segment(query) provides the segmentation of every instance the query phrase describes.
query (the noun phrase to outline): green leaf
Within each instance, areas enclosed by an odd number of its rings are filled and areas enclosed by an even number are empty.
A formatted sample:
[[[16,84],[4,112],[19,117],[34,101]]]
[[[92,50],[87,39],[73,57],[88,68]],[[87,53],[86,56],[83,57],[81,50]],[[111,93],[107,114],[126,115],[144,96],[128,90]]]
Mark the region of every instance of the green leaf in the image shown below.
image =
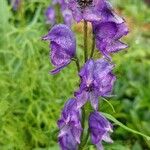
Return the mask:
[[[137,131],[126,126],[122,123],[116,119],[111,115],[106,113],[102,113],[105,117],[109,119],[121,127],[130,132],[140,135],[144,137],[148,140],[150,140],[150,137],[149,136]]]
[[[111,108],[114,113],[116,113],[116,112],[113,106],[108,100],[103,97],[102,97],[104,101],[106,101]]]

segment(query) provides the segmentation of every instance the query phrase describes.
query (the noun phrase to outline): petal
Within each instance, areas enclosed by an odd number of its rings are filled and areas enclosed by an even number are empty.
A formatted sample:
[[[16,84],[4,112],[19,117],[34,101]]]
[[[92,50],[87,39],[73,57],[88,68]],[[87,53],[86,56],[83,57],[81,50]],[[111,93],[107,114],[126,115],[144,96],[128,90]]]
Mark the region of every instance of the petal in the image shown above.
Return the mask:
[[[99,59],[95,61],[94,75],[94,79],[97,81],[98,79],[98,81],[102,79],[101,78],[105,77],[108,73],[112,71],[114,67],[114,64],[111,63],[106,60],[107,59],[101,58],[103,59]]]
[[[59,135],[57,136],[60,137],[66,135],[67,133],[70,129],[69,127],[65,125],[60,131]]]
[[[64,121],[64,122],[68,123],[67,122],[71,121],[72,118],[74,118],[76,122],[76,119],[78,122],[77,114],[78,116],[77,104],[76,100],[73,98],[71,99],[70,99],[66,102],[62,112],[62,116],[61,117]],[[71,120],[68,120],[69,119]]]
[[[113,143],[113,140],[111,139],[109,134],[107,133],[103,135],[102,140],[108,143]]]
[[[96,46],[98,50],[102,53],[104,57],[109,58],[107,59],[111,60],[111,57],[110,57],[108,52],[106,50],[107,42],[104,42],[101,40],[96,39]]]
[[[45,15],[47,19],[47,23],[52,24],[50,25],[54,25],[55,21],[55,16],[56,18],[55,13],[55,9],[52,7],[48,7],[46,10]]]
[[[97,144],[103,140],[105,140],[107,143],[108,139],[110,142],[110,139],[108,135],[110,134],[108,133],[112,131],[112,127],[109,121],[100,113],[95,111],[96,112],[92,112],[89,117],[89,126],[90,130],[91,138],[93,144]]]
[[[44,40],[50,40],[50,41],[55,43],[56,44],[65,51],[66,54],[71,56],[72,58],[75,54],[76,48],[76,42],[74,34],[69,27],[63,24],[60,24],[56,25],[51,29],[47,35],[42,38]]]
[[[63,11],[62,9],[62,14],[64,19],[64,23],[68,26],[69,26],[70,28],[73,23],[73,17],[71,11],[68,9],[64,9]]]
[[[67,0],[69,1],[68,4],[69,9],[72,11],[72,14],[74,18],[77,22],[80,22],[83,18],[82,13],[80,9],[76,0]]]
[[[109,121],[100,113],[96,111],[94,113],[93,111],[90,115],[89,122],[90,120],[90,127],[93,128],[97,129],[102,130],[102,129],[106,131],[112,131],[112,127]]]
[[[50,74],[54,74],[52,75],[59,73],[63,68],[67,66],[70,62],[67,62],[67,63],[61,66],[54,69],[50,71]]]
[[[110,53],[117,52],[122,49],[128,48],[127,47],[127,45],[119,41],[119,40],[122,36],[127,35],[128,31],[128,29],[124,22],[124,21],[120,23],[116,23],[116,22],[112,20],[113,21],[104,21],[93,23],[93,29],[95,34],[96,40],[96,46],[98,50],[100,50],[103,55],[107,58],[111,60],[111,57],[109,55]]]
[[[97,144],[96,145],[97,150],[104,150],[103,146],[101,141]]]
[[[128,28],[125,23],[122,23],[117,25],[118,30],[114,38],[116,40],[120,39],[122,36],[127,35],[129,31]]]
[[[76,105],[76,99],[75,98],[71,98],[73,99],[69,99],[65,104],[64,109],[66,111],[76,110],[77,103]]]
[[[98,93],[94,91],[95,92],[90,92],[89,96],[90,95],[89,97],[91,98],[89,98],[92,106],[93,106],[94,110],[98,110],[98,101],[99,101],[98,97]]]
[[[94,28],[94,33],[96,34],[96,38],[100,39],[98,40],[103,40],[105,37],[105,39],[109,38],[113,38],[116,34],[118,30],[117,25],[116,23],[112,22],[101,22],[99,23],[95,23],[93,24]]]
[[[88,21],[100,21],[101,20],[101,16],[100,13],[94,10],[94,7],[89,7],[91,8],[86,8],[83,13],[83,18]]]
[[[105,76],[102,78],[101,77],[101,81],[97,82],[100,84],[99,88],[99,92],[101,96],[109,96],[111,94],[115,80],[116,80],[116,78],[111,72]]]
[[[89,86],[93,81],[93,77],[94,65],[94,60],[91,59],[87,61],[81,70],[79,74],[82,80],[82,82],[83,82],[87,85],[85,86]]]
[[[51,72],[55,73],[55,72],[57,73],[58,72],[67,65],[71,62],[71,58],[70,55],[68,55],[64,49],[60,47],[57,43],[53,42],[51,42],[51,49],[50,56],[52,64],[57,67],[57,69]]]
[[[63,119],[59,119],[57,122],[57,124],[60,129],[64,127],[65,123]]]
[[[94,128],[93,127],[90,137],[91,135],[91,140],[93,144],[97,144],[101,141],[103,136],[106,132],[106,131],[102,129],[101,130]]]
[[[67,54],[65,50],[66,49],[64,49],[57,44],[58,43],[52,42],[51,43],[51,48],[50,57],[52,62],[55,66],[59,66],[69,61],[70,59],[70,55]]]
[[[80,128],[73,128],[72,131],[74,137],[77,143],[80,144],[80,140],[82,129]]]
[[[76,95],[75,95],[77,99],[77,109],[82,107],[87,101],[89,97],[89,93],[85,91],[80,92],[82,93],[76,93]]]
[[[110,22],[114,22],[118,24],[125,22],[124,21],[124,19],[118,16],[112,9],[112,8],[105,7],[102,12],[102,21]]]
[[[67,131],[69,132],[65,132],[67,133],[62,136],[59,136],[58,138],[59,144],[62,150],[77,150],[77,143],[74,138],[70,130]]]
[[[128,45],[123,43],[124,42],[118,41],[112,41],[111,43],[106,46],[106,49],[108,53],[114,53],[119,51],[128,47]]]

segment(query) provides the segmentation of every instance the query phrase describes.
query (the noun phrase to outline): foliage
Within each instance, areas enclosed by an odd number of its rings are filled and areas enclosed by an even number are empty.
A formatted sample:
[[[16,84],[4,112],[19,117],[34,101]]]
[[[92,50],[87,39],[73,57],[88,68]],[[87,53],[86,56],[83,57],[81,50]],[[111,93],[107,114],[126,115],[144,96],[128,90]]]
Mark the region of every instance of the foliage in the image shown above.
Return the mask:
[[[13,149],[24,150],[36,149],[37,150],[42,149],[57,150],[58,148],[56,143],[57,129],[56,123],[63,105],[67,98],[72,96],[72,92],[78,85],[78,79],[76,76],[77,72],[74,63],[70,64],[68,69],[64,69],[59,75],[53,76],[49,75],[49,71],[52,67],[49,62],[49,52],[48,45],[41,41],[41,36],[45,34],[49,28],[45,23],[44,13],[45,9],[50,3],[46,0],[31,0],[24,1],[23,6],[19,12],[14,12],[6,0],[1,0],[0,3],[0,65],[0,149],[5,150]],[[149,40],[150,36],[148,32],[150,28],[148,23],[150,20],[150,9],[144,4],[142,0],[138,0],[134,1],[126,0],[125,5],[121,0],[117,0],[114,4],[118,9],[119,12],[126,18],[130,28],[130,35],[125,39],[130,46],[128,52],[122,52],[113,57],[113,60],[118,64],[115,71],[118,77],[114,92],[116,96],[112,97],[110,102],[113,106],[115,110],[115,114],[111,109],[109,104],[105,101],[101,100],[101,109],[102,111],[110,114],[129,127],[150,136],[150,129],[149,127],[150,121],[150,61]],[[130,133],[114,124],[115,132],[113,135],[114,143],[113,145],[106,145],[106,149],[111,150],[135,150],[150,149],[150,142],[136,134]],[[80,53],[81,49],[80,42],[82,39],[82,35],[78,33],[78,53],[81,58]],[[91,145],[90,149],[94,149]]]

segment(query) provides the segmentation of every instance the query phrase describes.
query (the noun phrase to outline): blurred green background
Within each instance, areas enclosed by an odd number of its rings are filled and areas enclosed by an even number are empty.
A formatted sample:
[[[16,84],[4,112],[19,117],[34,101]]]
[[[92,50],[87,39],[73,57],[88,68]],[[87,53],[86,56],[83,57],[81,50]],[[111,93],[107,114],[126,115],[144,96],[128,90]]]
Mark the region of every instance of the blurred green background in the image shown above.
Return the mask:
[[[48,43],[41,41],[41,36],[47,33],[50,28],[45,22],[44,10],[49,6],[50,2],[49,0],[25,0],[20,10],[14,12],[7,0],[0,0],[0,150],[55,150],[59,149],[58,147],[55,130],[58,128],[56,122],[60,115],[60,113],[65,101],[69,98],[73,96],[73,92],[78,86],[79,80],[77,74],[76,67],[74,63],[71,64],[57,75],[53,76],[48,74],[52,67],[49,61],[49,50]],[[116,113],[113,112],[109,105],[104,100],[100,103],[101,111],[106,112],[111,114],[124,124],[131,128],[146,134],[150,136],[150,47],[150,7],[142,0],[112,0],[112,3],[116,9],[126,20],[130,30],[129,35],[123,39],[130,47],[125,51],[123,51],[113,56],[113,60],[116,64],[115,73],[117,77],[117,81],[114,90],[115,97],[110,98],[110,103],[114,106]],[[112,135],[114,142],[113,144],[105,144],[106,150],[150,150],[150,141],[148,141],[142,137],[129,132],[114,124],[114,132]],[[78,45],[78,54],[81,59],[82,57],[82,34],[78,32],[78,25],[73,28],[77,33]],[[91,145],[88,149],[94,149]]]

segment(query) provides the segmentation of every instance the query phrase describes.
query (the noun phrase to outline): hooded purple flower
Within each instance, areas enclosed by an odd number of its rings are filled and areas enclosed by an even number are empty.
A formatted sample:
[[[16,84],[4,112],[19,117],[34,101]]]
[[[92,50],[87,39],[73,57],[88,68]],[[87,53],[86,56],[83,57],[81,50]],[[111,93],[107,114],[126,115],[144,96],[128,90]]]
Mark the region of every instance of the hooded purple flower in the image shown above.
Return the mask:
[[[81,124],[80,121],[81,117],[80,119],[81,114],[80,109],[77,109],[76,99],[70,99],[65,105],[61,115],[61,117],[58,121],[58,126],[60,130],[60,132],[58,136],[60,146],[62,150],[77,150],[78,146],[78,145],[80,142],[80,138],[82,130]]]
[[[113,132],[112,127],[112,125],[110,123],[101,113],[97,112],[92,112],[89,117],[89,125],[91,140],[94,145],[96,145],[97,149],[99,150],[103,150],[102,141],[108,142],[111,143],[113,142],[109,135],[109,132]]]
[[[61,10],[60,10],[62,13],[63,21],[64,19],[64,24],[65,24],[70,27],[71,27],[71,26],[73,22],[73,17],[71,11],[68,7],[68,5],[66,1],[64,0],[53,0],[52,3],[52,5],[59,5]]]
[[[54,25],[55,21],[55,17],[56,17],[55,11],[53,7],[48,7],[46,10],[45,14],[47,21],[48,24]]]
[[[62,7],[62,13],[64,21],[64,25],[65,23],[68,27],[72,27],[71,26],[73,23],[73,17],[71,12],[69,8],[68,10],[68,7]]]
[[[57,68],[53,70],[50,72],[53,74],[55,74],[57,73],[70,63],[72,58],[75,56],[76,48],[76,42],[74,34],[70,29],[69,27],[63,24],[60,24],[56,25],[51,29],[47,35],[43,37],[43,40],[49,40],[50,42],[50,47],[51,49],[50,56],[52,64]]]
[[[112,53],[114,53],[122,49],[128,48],[127,47],[127,45],[123,43],[119,40],[120,38],[128,33],[128,29],[124,22],[119,24],[115,22],[106,22],[100,21],[102,22],[94,23],[93,24],[93,28],[96,39],[96,46],[102,53],[105,57],[110,58],[109,54]]]
[[[98,108],[98,97],[101,96],[109,96],[112,90],[114,82],[116,78],[115,77],[112,73],[112,70],[114,66],[104,59],[100,59],[95,61],[93,59],[89,59],[81,70],[79,74],[81,78],[80,88],[75,94],[77,101],[78,108],[82,107],[89,99],[94,109],[97,110]]]
[[[111,20],[113,19],[113,21],[116,17],[118,18],[118,16],[116,16],[116,15],[113,11],[111,6],[107,0],[68,0],[68,5],[71,10],[75,20],[78,22],[80,22],[82,19],[93,22],[102,20],[107,19],[107,20]],[[115,16],[115,18],[112,18],[113,17]]]
[[[11,0],[11,4],[12,6],[15,11],[18,10],[19,6],[21,2],[21,0]]]

